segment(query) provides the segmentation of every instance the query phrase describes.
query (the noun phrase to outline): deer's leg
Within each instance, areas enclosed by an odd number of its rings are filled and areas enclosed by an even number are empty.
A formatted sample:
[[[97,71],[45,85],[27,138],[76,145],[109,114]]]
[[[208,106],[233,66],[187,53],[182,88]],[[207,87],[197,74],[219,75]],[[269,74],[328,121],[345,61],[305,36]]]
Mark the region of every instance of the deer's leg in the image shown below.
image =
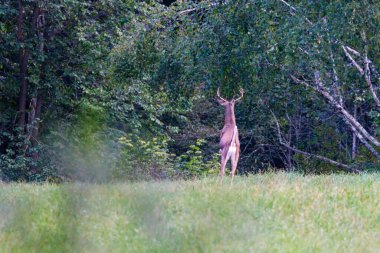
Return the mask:
[[[232,168],[231,174],[233,180],[235,173],[236,170],[239,157],[239,147],[237,147],[236,150],[235,155],[234,153],[231,157],[231,170]]]
[[[223,149],[221,153],[221,162],[220,175],[223,179],[223,177],[225,174],[225,168],[228,161],[228,159],[227,155],[228,155],[226,151],[229,151],[225,149]]]
[[[225,174],[225,169],[228,159],[227,161],[226,157],[222,157],[221,161],[220,176],[222,176],[222,178]]]

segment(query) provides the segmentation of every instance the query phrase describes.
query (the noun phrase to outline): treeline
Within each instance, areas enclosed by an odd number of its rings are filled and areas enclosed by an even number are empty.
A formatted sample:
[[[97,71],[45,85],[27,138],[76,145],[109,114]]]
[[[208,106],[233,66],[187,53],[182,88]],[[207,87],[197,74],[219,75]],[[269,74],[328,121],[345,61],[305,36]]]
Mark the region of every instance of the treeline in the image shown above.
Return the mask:
[[[2,0],[0,10],[0,176],[3,181],[124,180],[184,178],[217,173],[219,165],[218,146],[219,131],[223,123],[223,111],[215,101],[215,91],[219,86],[224,95],[231,97],[242,87],[245,91],[244,100],[236,106],[236,116],[241,138],[242,152],[238,170],[243,174],[271,169],[294,170],[306,173],[326,173],[334,171],[347,171],[352,172],[377,170],[380,158],[378,137],[380,120],[378,90],[380,83],[379,67],[380,41],[378,30],[380,23],[380,4],[375,1],[286,1],[282,0],[188,1],[135,1],[131,0],[89,1]]]

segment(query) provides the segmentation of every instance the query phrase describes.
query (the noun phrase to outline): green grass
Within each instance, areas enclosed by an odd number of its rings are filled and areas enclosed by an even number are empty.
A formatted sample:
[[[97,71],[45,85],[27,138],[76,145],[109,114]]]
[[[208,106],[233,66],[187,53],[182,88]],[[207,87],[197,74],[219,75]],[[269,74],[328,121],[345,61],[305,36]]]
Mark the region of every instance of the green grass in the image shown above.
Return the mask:
[[[380,245],[380,174],[353,176],[348,175],[306,176],[280,173],[237,178],[231,187],[229,179],[219,184],[212,178],[195,181],[155,182],[101,185],[87,184],[40,185],[16,184],[0,184],[0,252],[378,252]]]

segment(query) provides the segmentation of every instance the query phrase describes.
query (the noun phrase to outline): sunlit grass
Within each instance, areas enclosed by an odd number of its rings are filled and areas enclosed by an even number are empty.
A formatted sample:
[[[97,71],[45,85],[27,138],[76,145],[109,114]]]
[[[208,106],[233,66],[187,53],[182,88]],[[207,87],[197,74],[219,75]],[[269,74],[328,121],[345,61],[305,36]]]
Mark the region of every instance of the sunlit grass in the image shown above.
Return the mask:
[[[0,252],[377,252],[380,246],[380,174],[353,176],[349,175],[307,176],[280,173],[237,178],[231,186],[228,178],[220,184],[213,177],[195,181],[153,182],[97,185],[91,184],[37,185],[17,184],[0,184]]]

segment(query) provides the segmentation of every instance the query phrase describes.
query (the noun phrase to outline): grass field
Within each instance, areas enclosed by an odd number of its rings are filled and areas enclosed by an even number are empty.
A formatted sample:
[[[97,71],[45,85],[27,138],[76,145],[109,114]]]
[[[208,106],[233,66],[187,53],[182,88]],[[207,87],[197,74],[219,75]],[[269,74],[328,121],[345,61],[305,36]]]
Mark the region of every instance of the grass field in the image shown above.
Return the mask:
[[[378,252],[380,248],[380,175],[375,174],[358,176],[342,175],[318,176],[305,176],[279,173],[237,178],[231,187],[229,179],[219,184],[212,178],[195,181],[155,182],[101,185],[87,184],[39,185],[17,184],[0,184],[0,252]]]

